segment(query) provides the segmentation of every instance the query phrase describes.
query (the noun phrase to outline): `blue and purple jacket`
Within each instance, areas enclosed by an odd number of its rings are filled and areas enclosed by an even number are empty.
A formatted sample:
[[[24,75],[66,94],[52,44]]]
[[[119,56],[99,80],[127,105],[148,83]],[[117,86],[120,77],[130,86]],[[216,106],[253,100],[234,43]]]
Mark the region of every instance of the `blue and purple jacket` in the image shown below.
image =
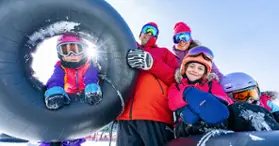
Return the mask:
[[[48,89],[52,87],[57,86],[64,88],[66,93],[71,94],[84,91],[86,85],[93,83],[98,83],[98,71],[95,67],[93,63],[90,61],[88,61],[83,65],[77,68],[66,68],[62,66],[60,61],[58,61],[55,66],[54,72],[48,81],[46,85]]]

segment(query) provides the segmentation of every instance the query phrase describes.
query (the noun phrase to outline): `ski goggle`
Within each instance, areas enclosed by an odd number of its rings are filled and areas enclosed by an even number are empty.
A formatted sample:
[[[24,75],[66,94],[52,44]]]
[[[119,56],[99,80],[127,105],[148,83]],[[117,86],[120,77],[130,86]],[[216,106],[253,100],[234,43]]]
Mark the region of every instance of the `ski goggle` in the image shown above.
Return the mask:
[[[82,44],[80,43],[72,42],[68,42],[66,43],[62,43],[57,46],[57,50],[60,55],[64,56],[68,56],[72,54],[76,55],[77,56],[78,56],[84,53],[84,49]]]
[[[179,33],[174,36],[174,43],[177,44],[181,41],[188,42],[192,41],[191,40],[191,33],[187,32],[181,32],[183,33]]]
[[[247,102],[245,101],[251,100],[258,101],[259,99],[259,92],[257,88],[258,87],[251,87],[241,90],[235,91],[231,93],[230,94],[230,95],[234,100],[242,102]]]
[[[151,25],[145,25],[142,29],[142,31],[141,32],[145,34],[151,33],[153,37],[154,35],[156,37],[158,34],[158,29],[155,27]]]
[[[198,47],[195,47],[189,50],[188,53],[189,56],[197,56],[202,54],[203,55],[205,59],[212,61],[214,59],[214,55],[212,51],[209,49],[205,47],[201,46],[196,46]]]

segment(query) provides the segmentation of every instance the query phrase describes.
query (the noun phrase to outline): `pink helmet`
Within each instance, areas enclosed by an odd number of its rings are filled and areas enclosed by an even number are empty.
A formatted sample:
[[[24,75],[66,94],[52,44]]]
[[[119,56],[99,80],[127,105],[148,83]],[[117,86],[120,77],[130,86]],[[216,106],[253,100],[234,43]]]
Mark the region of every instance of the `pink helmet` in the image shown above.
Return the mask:
[[[60,59],[62,66],[69,68],[75,68],[79,67],[79,66],[84,64],[88,59],[85,54],[84,52],[85,52],[86,47],[84,47],[84,43],[80,37],[76,34],[72,33],[65,33],[58,39],[56,47],[58,55],[59,60]],[[82,59],[78,62],[68,62],[63,60],[63,57],[66,56],[71,55],[69,54],[73,53],[76,55],[82,55]],[[60,46],[63,46],[65,44],[69,44],[67,43],[72,44],[76,44],[74,50],[66,51],[66,54],[63,50],[63,47]]]
[[[63,43],[82,43],[82,41],[78,35],[71,33],[68,33],[64,34],[60,37],[62,38],[59,38],[56,46],[57,46]]]

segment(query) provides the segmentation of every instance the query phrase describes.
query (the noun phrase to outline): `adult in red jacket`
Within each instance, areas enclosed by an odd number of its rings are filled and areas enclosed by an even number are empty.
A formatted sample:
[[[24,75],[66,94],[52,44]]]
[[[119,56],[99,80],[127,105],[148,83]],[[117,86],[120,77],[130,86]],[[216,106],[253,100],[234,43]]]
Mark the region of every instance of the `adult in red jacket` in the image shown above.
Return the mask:
[[[175,73],[175,69],[178,67],[178,63],[174,54],[173,54],[166,48],[159,48],[156,44],[157,37],[159,32],[157,24],[153,22],[143,25],[139,38],[141,39],[137,49],[129,51],[127,58],[128,59],[128,63],[131,67],[139,70],[139,74],[133,96],[128,103],[123,114],[118,117],[119,123],[117,142],[117,146],[160,146],[164,145],[173,138],[172,128],[173,119],[171,110],[168,108],[167,93],[168,86],[175,81],[173,74]]]

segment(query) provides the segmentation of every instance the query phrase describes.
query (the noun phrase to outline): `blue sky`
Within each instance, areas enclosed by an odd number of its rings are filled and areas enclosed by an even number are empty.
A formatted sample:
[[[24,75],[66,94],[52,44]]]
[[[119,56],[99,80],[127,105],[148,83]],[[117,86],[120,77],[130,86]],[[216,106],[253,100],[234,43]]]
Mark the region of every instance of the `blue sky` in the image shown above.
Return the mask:
[[[216,0],[205,1],[199,0],[112,0],[107,0],[122,16],[127,22],[135,36],[137,38],[142,25],[149,21],[154,21],[159,25],[160,33],[157,45],[171,48],[172,44],[173,27],[176,22],[183,21],[191,27],[193,38],[200,41],[204,45],[210,48],[214,51],[216,64],[223,74],[227,74],[233,72],[246,72],[255,78],[259,83],[262,90],[275,90],[279,91],[279,65],[278,52],[279,48],[277,46],[279,35],[279,22],[278,15],[279,17],[278,1],[272,0],[267,1],[261,0],[236,0],[232,1]]]

